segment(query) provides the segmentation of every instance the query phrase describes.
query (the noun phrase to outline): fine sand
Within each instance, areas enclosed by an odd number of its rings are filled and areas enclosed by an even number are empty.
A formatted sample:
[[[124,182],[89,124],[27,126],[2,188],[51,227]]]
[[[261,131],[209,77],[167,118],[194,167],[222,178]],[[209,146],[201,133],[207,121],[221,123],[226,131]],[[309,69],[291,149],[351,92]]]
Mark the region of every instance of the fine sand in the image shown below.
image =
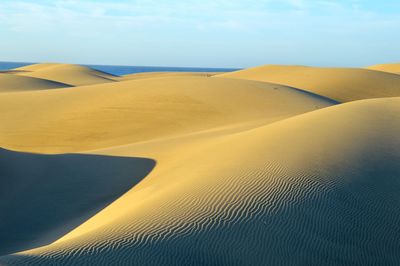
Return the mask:
[[[323,68],[300,66],[287,66],[267,65],[224,74],[217,76],[221,77],[269,82],[290,86],[306,90],[338,101],[343,102],[365,99],[385,97],[393,97],[400,96],[400,75],[384,72],[366,69],[346,68]]]
[[[0,265],[400,265],[400,240],[400,76],[385,70],[325,68],[290,66],[266,66],[229,73],[146,73],[117,77],[76,65],[52,64],[38,64],[3,73],[8,78],[0,81],[0,212]],[[51,87],[52,83],[73,85]]]
[[[70,85],[50,80],[43,79],[39,78],[20,76],[5,72],[0,72],[0,93],[7,92],[18,92],[34,90],[63,88],[70,87]]]
[[[400,74],[400,63],[394,63],[390,64],[380,64],[367,67],[367,69],[377,70],[380,71],[387,72],[391,73]]]
[[[116,77],[112,75],[102,72],[85,67],[77,65],[60,64],[50,63],[44,63],[42,64],[38,64],[17,68],[19,72],[15,73],[18,75],[52,80],[58,82],[60,82],[76,86],[83,85],[97,84],[102,83],[113,82]]]

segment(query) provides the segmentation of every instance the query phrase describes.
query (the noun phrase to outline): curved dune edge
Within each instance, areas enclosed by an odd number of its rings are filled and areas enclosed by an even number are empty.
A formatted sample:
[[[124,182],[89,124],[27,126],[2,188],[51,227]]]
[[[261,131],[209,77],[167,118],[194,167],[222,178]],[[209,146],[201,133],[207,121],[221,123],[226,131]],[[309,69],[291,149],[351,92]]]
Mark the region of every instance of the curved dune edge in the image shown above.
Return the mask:
[[[366,68],[368,69],[381,71],[390,73],[399,74],[400,74],[400,63],[393,63],[389,64],[380,64],[367,67]]]
[[[110,74],[92,69],[88,67],[77,65],[68,64],[50,63],[43,63],[39,64],[35,64],[14,69],[19,72],[15,72],[16,75],[33,77],[47,79],[68,84],[75,86],[79,86],[96,84],[107,83],[116,81],[119,78]]]
[[[342,102],[346,102],[365,99],[400,96],[400,75],[367,69],[351,68],[324,68],[301,66],[267,65],[256,67],[223,74],[214,76],[219,77],[263,81],[275,83],[295,87],[301,89]]]
[[[0,255],[6,254],[42,246],[52,243],[78,226],[105,207],[114,201],[135,185],[149,173],[155,165],[155,161],[144,158],[74,154],[46,155],[14,152],[0,149],[0,173],[1,177],[0,210],[2,217],[0,221]]]
[[[29,77],[22,76],[18,76],[10,73],[4,72],[0,72],[0,93],[20,92],[38,90],[43,90],[56,89],[72,87],[70,85],[45,79]]]
[[[0,130],[0,146],[13,150],[50,153],[75,152],[109,147],[195,133],[201,131],[252,123],[265,124],[336,104],[336,102],[311,93],[284,86],[262,82],[202,77],[168,77],[160,78],[126,81],[79,87],[62,90],[41,92],[41,91],[15,95],[9,94],[0,96],[0,122],[3,126]],[[27,116],[32,113],[36,116]]]
[[[174,142],[159,156],[159,150],[150,143],[144,146],[106,150],[100,153],[124,156],[129,155],[152,157],[159,162],[158,167],[141,182],[126,194],[87,222],[52,245],[0,258],[0,262],[6,265],[30,264],[50,265],[59,263],[74,265],[87,263],[101,265],[124,262],[141,265],[167,264],[171,263],[186,264],[200,263],[207,264],[285,264],[289,265],[298,264],[399,264],[398,225],[400,221],[399,205],[400,143],[397,133],[400,129],[400,123],[392,123],[400,119],[400,98],[359,101],[331,107],[304,114],[252,130],[213,138],[201,143],[188,143],[184,148],[176,150]]]

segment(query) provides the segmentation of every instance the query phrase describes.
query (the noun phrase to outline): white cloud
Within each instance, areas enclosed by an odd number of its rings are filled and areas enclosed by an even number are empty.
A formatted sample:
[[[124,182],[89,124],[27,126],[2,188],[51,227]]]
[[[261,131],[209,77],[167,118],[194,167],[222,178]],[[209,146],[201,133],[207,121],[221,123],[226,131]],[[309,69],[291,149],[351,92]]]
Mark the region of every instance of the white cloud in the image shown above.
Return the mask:
[[[279,27],[284,30],[294,25],[305,30],[311,28],[327,30],[336,27],[339,31],[341,26],[349,25],[345,31],[353,27],[361,27],[366,23],[374,27],[379,27],[383,23],[399,23],[399,18],[376,14],[368,10],[363,10],[357,0],[345,2],[322,0],[259,0],[235,1],[221,0],[207,1],[189,0],[185,1],[149,0],[99,1],[56,0],[52,1],[16,1],[2,0],[0,4],[0,15],[1,31],[31,32],[33,30],[39,32],[58,32],[64,29],[64,33],[95,32],[114,31],[138,28],[182,30],[226,29],[241,31],[251,31]]]
[[[267,47],[272,51],[282,50],[282,54],[295,54],[303,47],[317,47],[316,49],[308,48],[312,53],[320,47],[349,47],[353,48],[367,43],[371,46],[382,47],[382,42],[392,42],[394,46],[399,46],[397,32],[400,27],[400,16],[396,14],[386,14],[367,8],[362,1],[352,0],[345,1],[321,0],[218,0],[209,1],[189,0],[184,1],[172,0],[122,0],[118,1],[104,0],[56,0],[52,1],[14,0],[0,0],[0,36],[2,36],[2,47],[13,47],[8,42],[19,42],[22,48],[21,38],[29,38],[29,45],[34,46],[34,37],[38,36],[37,46],[50,47],[56,52],[62,47],[69,49],[75,45],[77,52],[85,46],[87,54],[95,49],[110,52],[110,58],[116,48],[122,51],[147,50],[149,54],[174,54],[173,49],[183,54],[182,49],[187,49],[187,55],[192,46],[198,52],[201,47],[222,47],[212,50],[215,56],[232,51],[241,51],[243,47],[252,47],[254,51],[248,51],[249,55],[256,52],[267,55]],[[274,58],[280,56],[278,51],[268,55]],[[51,40],[50,44],[46,44],[44,40]],[[244,55],[243,58],[252,58]]]

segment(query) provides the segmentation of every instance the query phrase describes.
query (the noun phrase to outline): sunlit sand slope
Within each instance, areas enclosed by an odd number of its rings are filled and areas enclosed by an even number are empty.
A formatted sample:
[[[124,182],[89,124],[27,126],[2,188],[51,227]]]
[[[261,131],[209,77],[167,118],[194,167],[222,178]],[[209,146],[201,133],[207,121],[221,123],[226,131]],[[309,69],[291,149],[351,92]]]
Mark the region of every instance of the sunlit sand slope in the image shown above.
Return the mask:
[[[23,76],[27,76],[39,78],[47,79],[68,84],[76,86],[83,85],[97,84],[102,83],[113,82],[117,77],[109,74],[86,67],[77,65],[64,64],[50,63],[45,63],[41,64],[36,64],[14,69],[20,71],[14,74]]]
[[[341,102],[345,102],[363,99],[400,96],[400,75],[365,69],[345,68],[321,68],[301,66],[287,66],[267,65],[224,74],[216,76],[222,77],[263,81],[287,85],[306,90]]]
[[[400,63],[394,63],[390,64],[380,64],[367,67],[369,69],[381,71],[398,74],[400,74]]]
[[[91,219],[52,245],[0,258],[2,265],[170,265],[394,265],[400,264],[400,232],[398,228],[400,221],[400,138],[400,98],[391,99],[367,100],[339,105],[315,111],[239,133],[210,137],[207,141],[187,143],[182,150],[175,143],[146,143],[98,151],[99,154],[148,157],[157,159],[157,166],[146,178],[127,193]]]
[[[70,87],[70,85],[65,84],[58,82],[37,78],[18,76],[13,74],[7,73],[0,73],[0,92],[19,92],[24,91],[50,89],[63,88]]]
[[[281,119],[333,105],[335,102],[310,93],[287,87],[268,83],[218,78],[196,77],[172,77],[166,78],[136,80],[73,88],[54,91],[41,91],[19,94],[1,94],[0,102],[0,146],[16,150],[54,153],[61,152],[70,152],[101,148],[149,140],[157,138],[169,137],[238,124],[250,123],[265,124]]]

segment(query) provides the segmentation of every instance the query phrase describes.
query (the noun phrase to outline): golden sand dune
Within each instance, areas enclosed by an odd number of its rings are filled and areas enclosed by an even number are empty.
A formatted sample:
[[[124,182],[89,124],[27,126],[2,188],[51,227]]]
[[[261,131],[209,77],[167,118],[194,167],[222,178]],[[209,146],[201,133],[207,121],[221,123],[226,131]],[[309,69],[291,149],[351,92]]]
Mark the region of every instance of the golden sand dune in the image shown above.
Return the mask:
[[[121,80],[125,80],[144,79],[152,78],[171,77],[210,77],[215,75],[218,73],[212,72],[148,72],[146,73],[138,73],[125,75],[121,76]]]
[[[399,239],[398,226],[400,219],[399,207],[400,141],[397,135],[400,129],[400,98],[368,100],[335,106],[301,115],[275,123],[239,133],[211,138],[206,142],[187,144],[184,150],[176,152],[174,143],[160,156],[155,143],[140,144],[137,150],[133,144],[128,150],[123,147],[100,151],[96,153],[126,156],[151,156],[157,160],[157,166],[146,178],[127,193],[82,225],[53,244],[17,254],[0,257],[0,262],[6,265],[53,265],[57,264],[78,265],[106,265],[124,263],[136,265],[200,264],[247,265],[349,265],[398,264]]]
[[[33,77],[47,79],[68,84],[76,86],[83,85],[98,84],[100,83],[113,82],[117,77],[103,72],[91,69],[87,67],[76,65],[65,64],[51,63],[45,63],[41,64],[36,64],[14,69],[20,71],[15,74],[24,76],[28,76]]]
[[[150,77],[63,89],[0,94],[0,146],[20,151],[0,150],[0,265],[399,265],[400,183],[400,97],[385,98],[370,88],[345,91],[330,89],[326,80],[325,91],[338,94],[336,99],[353,101],[341,104],[310,92],[272,83],[216,76],[171,75],[161,76]],[[371,70],[349,72],[373,74],[375,83],[389,84],[387,77],[397,75]],[[343,84],[343,80],[354,78],[353,84],[360,84],[361,76],[355,75],[330,77],[332,83]],[[76,153],[47,155],[38,153],[72,152]],[[375,96],[380,99],[355,100]],[[321,80],[327,78],[321,71]]]
[[[223,77],[241,79],[255,80],[276,83],[291,86],[309,91],[341,102],[345,102],[363,99],[400,96],[400,75],[365,69],[347,68],[323,68],[300,66],[289,66],[267,65],[224,74],[216,76]]]
[[[34,90],[42,90],[51,89],[71,87],[69,85],[58,82],[38,78],[19,76],[13,74],[7,73],[0,73],[0,93],[5,92],[18,92]]]
[[[17,150],[47,152],[53,153],[79,151],[119,145],[211,129],[235,124],[252,123],[267,123],[334,104],[334,102],[315,95],[288,87],[260,82],[201,77],[167,78],[136,80],[66,89],[54,91],[33,92],[16,95],[8,94],[0,98],[0,146]]]
[[[400,63],[393,63],[391,64],[380,64],[367,67],[367,69],[375,70],[392,73],[399,74],[400,74]]]

